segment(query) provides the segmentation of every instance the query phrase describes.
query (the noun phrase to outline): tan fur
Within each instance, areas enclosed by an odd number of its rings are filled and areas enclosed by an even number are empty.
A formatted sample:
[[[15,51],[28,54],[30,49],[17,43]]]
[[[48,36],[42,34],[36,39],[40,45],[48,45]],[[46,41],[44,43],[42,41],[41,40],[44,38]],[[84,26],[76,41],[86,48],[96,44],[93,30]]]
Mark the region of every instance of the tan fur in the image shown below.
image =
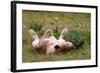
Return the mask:
[[[53,36],[52,31],[49,29],[45,32],[41,38],[39,39],[35,31],[31,29],[29,32],[34,40],[32,43],[33,47],[36,48],[37,48],[38,52],[44,54],[50,54],[55,53],[59,51],[60,53],[60,51],[69,49],[73,47],[73,44],[70,42],[66,41],[63,39],[64,35],[67,31],[67,28],[64,28],[62,31],[60,36],[58,40],[54,37],[56,36]]]

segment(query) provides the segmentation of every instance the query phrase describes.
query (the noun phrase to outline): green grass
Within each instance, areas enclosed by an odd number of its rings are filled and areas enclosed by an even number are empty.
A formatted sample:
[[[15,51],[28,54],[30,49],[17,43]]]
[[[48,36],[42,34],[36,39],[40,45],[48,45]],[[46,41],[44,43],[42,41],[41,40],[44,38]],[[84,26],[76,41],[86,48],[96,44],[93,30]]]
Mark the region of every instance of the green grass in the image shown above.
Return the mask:
[[[91,57],[91,50],[90,45],[91,47],[90,37],[91,39],[90,32],[90,25],[91,27],[90,21],[91,15],[88,13],[76,13],[72,12],[74,13],[68,12],[43,12],[31,11],[23,10],[22,16],[23,24],[23,42],[22,57],[22,61],[26,63],[29,62],[37,62],[52,61],[56,61],[73,60],[81,60],[90,59]],[[61,31],[64,27],[68,27],[69,28],[69,32],[68,33],[65,37],[66,42],[68,40],[70,39],[72,42],[72,38],[74,38],[74,42],[77,44],[81,42],[80,40],[82,40],[85,42],[82,45],[78,46],[78,49],[77,47],[65,52],[66,53],[61,53],[49,55],[42,55],[38,54],[36,50],[33,48],[31,44],[32,44],[32,40],[29,34],[29,29],[34,29],[38,34],[40,38],[44,32],[48,29],[52,29],[53,30],[53,34],[58,38],[61,32]],[[68,39],[68,34],[70,34],[70,38]],[[77,38],[78,36],[78,40]],[[72,33],[73,32],[75,33]]]

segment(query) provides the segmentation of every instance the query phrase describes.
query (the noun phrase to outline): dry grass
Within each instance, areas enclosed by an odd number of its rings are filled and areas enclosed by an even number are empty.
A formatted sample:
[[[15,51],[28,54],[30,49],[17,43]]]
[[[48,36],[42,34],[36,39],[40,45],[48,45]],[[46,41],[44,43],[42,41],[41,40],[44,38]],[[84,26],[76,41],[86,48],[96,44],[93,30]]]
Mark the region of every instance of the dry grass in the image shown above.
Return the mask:
[[[67,13],[63,12],[38,12],[23,10],[23,48],[22,52],[23,50],[22,61],[25,62],[38,62],[49,61],[53,61],[70,60],[78,60],[89,59],[91,58],[91,54],[90,50],[91,52],[90,43],[90,25],[91,27],[90,21],[91,15],[87,13],[77,13],[65,12]],[[70,29],[69,32],[73,30],[76,31],[82,31],[83,37],[85,37],[83,45],[82,45],[77,48],[75,48],[69,51],[64,52],[66,53],[58,54],[46,55],[42,55],[38,54],[36,50],[33,48],[32,47],[31,42],[32,44],[32,40],[28,32],[30,28],[34,28],[36,30],[39,36],[41,36],[44,32],[46,30],[49,28],[53,30],[54,32],[54,34],[57,38],[59,35],[59,34],[64,27],[68,27]],[[36,26],[37,24],[36,29],[34,27],[36,23]],[[38,26],[39,25],[41,26]]]

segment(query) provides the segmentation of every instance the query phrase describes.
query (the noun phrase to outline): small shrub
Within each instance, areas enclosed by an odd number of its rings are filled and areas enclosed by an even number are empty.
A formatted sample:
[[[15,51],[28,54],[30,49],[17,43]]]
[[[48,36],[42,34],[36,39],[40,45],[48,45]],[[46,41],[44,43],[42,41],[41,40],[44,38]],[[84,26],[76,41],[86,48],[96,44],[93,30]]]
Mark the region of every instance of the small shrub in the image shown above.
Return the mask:
[[[57,25],[56,26],[53,30],[53,35],[58,39],[60,35],[59,29]]]
[[[83,45],[83,44],[85,40],[85,38],[80,31],[71,31],[65,35],[64,38],[67,42],[68,41],[72,42],[75,46],[77,48]]]
[[[43,23],[39,21],[33,21],[35,22],[31,22],[30,27],[30,29],[33,29],[37,32],[41,30],[43,26]]]
[[[39,36],[41,36],[44,32],[43,28],[42,30],[43,26],[44,23],[39,21],[33,21],[35,22],[31,22],[30,27],[30,29],[32,29],[36,31]]]
[[[88,32],[83,32],[82,35],[85,36],[85,41],[88,43],[86,44],[91,44],[91,35],[90,31],[86,31]]]
[[[41,29],[41,31],[39,31],[39,35],[40,37],[43,36],[43,35],[45,31],[45,29]]]

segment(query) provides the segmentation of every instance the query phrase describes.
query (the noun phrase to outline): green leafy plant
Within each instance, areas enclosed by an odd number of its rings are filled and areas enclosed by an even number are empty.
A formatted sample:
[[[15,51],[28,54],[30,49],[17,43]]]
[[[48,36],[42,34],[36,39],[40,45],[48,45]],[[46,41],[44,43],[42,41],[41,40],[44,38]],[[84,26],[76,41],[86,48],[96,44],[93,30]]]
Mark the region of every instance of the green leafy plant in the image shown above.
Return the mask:
[[[81,46],[82,46],[85,41],[85,37],[81,34],[83,33],[79,31],[71,31],[65,35],[64,38],[66,41],[69,41],[73,43],[76,48],[80,47]]]
[[[86,43],[90,45],[91,43],[91,35],[90,31],[86,31],[88,32],[83,32],[82,35],[85,36],[85,41],[88,42]]]
[[[30,28],[35,30],[36,32],[41,30],[42,26],[43,28],[43,23],[39,21],[33,21],[32,23],[31,21]]]
[[[60,35],[59,29],[57,25],[56,26],[53,30],[53,35],[58,39]]]
[[[43,26],[44,23],[40,21],[33,21],[32,23],[31,21],[30,28],[31,29],[32,29],[36,31],[39,36],[41,36],[44,32],[43,28],[42,30]]]

